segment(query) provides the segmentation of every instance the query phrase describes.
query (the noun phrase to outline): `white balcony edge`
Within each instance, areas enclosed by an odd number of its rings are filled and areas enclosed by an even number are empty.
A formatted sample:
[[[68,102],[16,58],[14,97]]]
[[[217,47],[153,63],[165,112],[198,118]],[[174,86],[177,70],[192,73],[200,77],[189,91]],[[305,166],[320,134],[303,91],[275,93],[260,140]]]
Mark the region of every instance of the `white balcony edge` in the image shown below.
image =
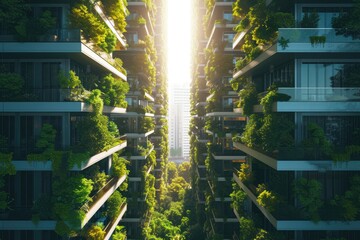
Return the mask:
[[[11,161],[15,167],[16,171],[52,171],[52,161],[41,161],[43,160],[36,161],[22,160],[18,161],[18,160]],[[93,156],[86,161],[82,163],[80,167],[79,166],[75,166],[69,171],[81,171],[91,166],[107,157],[120,150],[125,148],[127,146],[127,142],[126,141],[112,148],[107,151],[102,152]]]
[[[75,166],[70,170],[73,171],[81,171],[91,166],[109,156],[127,147],[127,141],[124,142],[108,150],[95,155],[88,159],[90,160],[87,161],[82,163],[80,167],[76,166]]]
[[[113,224],[105,236],[104,240],[109,240],[112,235],[118,224],[123,217],[125,213],[127,210],[127,204],[124,205],[126,206],[124,206],[116,220],[115,220]]]
[[[270,213],[263,207],[258,204],[256,196],[245,186],[235,174],[233,174],[233,177],[241,189],[245,191],[248,196],[257,207],[277,230],[288,231],[295,231],[299,230],[308,231],[329,230],[333,231],[340,230],[356,230],[360,229],[360,221],[321,221],[315,222],[308,220],[276,220],[274,216]]]
[[[335,162],[332,160],[277,160],[264,154],[250,148],[243,144],[237,142],[233,142],[234,146],[240,150],[248,154],[272,168],[279,171],[360,171],[360,160],[353,160],[345,162]]]
[[[26,230],[35,231],[48,230],[52,231],[55,229],[56,223],[57,221],[52,220],[46,221],[47,220],[42,220],[36,223],[30,220],[0,220],[0,230],[10,230],[15,231]]]
[[[98,202],[97,202],[93,205],[92,206],[86,214],[84,220],[82,221],[81,228],[83,228],[86,224],[95,214],[100,208],[108,199],[116,190],[126,179],[128,177],[125,175],[118,179],[118,180],[107,192],[103,194],[103,195],[99,200]]]

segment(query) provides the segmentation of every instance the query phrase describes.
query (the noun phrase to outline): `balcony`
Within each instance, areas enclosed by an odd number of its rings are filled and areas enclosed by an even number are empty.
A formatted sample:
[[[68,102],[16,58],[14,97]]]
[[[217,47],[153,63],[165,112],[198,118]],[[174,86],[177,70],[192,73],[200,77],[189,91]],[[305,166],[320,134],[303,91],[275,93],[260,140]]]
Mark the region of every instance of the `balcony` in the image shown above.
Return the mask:
[[[305,231],[322,231],[326,230],[330,231],[345,230],[351,231],[360,229],[360,221],[321,221],[315,222],[308,220],[278,220],[269,212],[262,206],[257,202],[257,198],[249,188],[243,183],[241,181],[234,173],[233,178],[239,186],[247,195],[253,203],[276,229],[280,231],[298,231],[296,230]]]
[[[92,201],[90,203],[86,203],[81,207],[86,213],[85,217],[81,223],[80,227],[78,228],[83,228],[86,224],[94,215],[107,200],[116,190],[126,179],[127,177],[126,175],[119,178],[113,178],[101,189],[92,197]]]
[[[120,208],[122,209],[118,217],[109,222],[107,226],[105,226],[104,231],[106,232],[104,240],[109,240],[112,235],[116,227],[120,221],[123,217],[125,213],[127,210],[127,204],[125,203],[124,202]]]
[[[17,148],[19,149],[14,149],[14,159],[12,162],[16,169],[16,171],[52,171],[52,161],[45,159],[37,159],[36,161],[22,160],[19,158],[25,157],[28,153],[33,151],[35,149],[23,149]],[[108,157],[114,153],[126,148],[127,142],[125,141],[106,151],[104,151],[93,156],[88,159],[84,159],[79,166],[77,165],[72,167],[71,171],[81,171],[91,166]]]
[[[342,35],[336,35],[335,29],[331,28],[281,28],[278,30],[277,51],[280,52],[346,52],[360,52],[360,39],[354,39],[351,37],[346,37]]]
[[[360,171],[360,156],[353,156],[353,159],[343,162],[334,162],[330,157],[326,156],[319,151],[312,149],[307,149],[303,147],[297,147],[279,148],[277,153],[272,156],[268,154],[250,147],[238,142],[234,142],[234,146],[245,153],[257,159],[257,160],[278,171]]]
[[[33,42],[19,42],[13,37],[0,36],[1,47],[0,52],[6,55],[19,54],[28,54],[34,57],[34,55],[39,54],[45,58],[47,53],[50,56],[54,54],[60,53],[64,58],[69,57],[81,62],[91,62],[95,66],[109,71],[121,79],[126,80],[126,77],[122,69],[118,69],[114,67],[114,60],[111,55],[104,52],[97,51],[93,43],[84,41],[81,36],[81,29],[70,29],[63,28],[59,29],[54,29],[49,31],[48,34],[41,36]]]
[[[280,28],[278,31],[278,36],[272,45],[256,58],[244,67],[233,74],[234,78],[251,75],[254,71],[258,71],[266,68],[270,65],[277,61],[281,62],[289,60],[294,58],[294,53],[305,54],[302,58],[325,58],[333,54],[342,53],[356,57],[360,50],[360,40],[349,37],[345,37],[341,35],[336,35],[335,29],[331,28]]]

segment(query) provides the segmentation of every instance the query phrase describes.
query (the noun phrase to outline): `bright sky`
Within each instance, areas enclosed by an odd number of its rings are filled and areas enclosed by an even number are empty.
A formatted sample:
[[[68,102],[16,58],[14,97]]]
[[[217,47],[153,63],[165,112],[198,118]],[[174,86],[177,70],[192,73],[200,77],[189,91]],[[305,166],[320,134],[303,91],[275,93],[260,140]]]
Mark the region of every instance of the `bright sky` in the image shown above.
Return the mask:
[[[191,75],[190,71],[191,69],[191,37],[192,27],[191,23],[192,17],[192,13],[193,9],[191,7],[192,0],[168,0],[167,4],[168,8],[167,15],[167,41],[168,41],[167,45],[168,49],[167,48],[168,71],[169,87],[176,86],[190,85]]]

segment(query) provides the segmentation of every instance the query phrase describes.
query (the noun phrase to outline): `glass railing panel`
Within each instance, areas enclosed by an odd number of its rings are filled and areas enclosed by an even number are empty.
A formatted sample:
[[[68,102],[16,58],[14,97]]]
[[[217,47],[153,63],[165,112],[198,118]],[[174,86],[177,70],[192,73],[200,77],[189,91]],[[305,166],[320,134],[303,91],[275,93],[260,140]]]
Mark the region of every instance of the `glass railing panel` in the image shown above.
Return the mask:
[[[360,88],[319,88],[313,87],[315,88],[278,88],[278,93],[289,95],[290,97],[289,101],[360,101]]]
[[[354,39],[351,37],[346,37],[342,35],[336,35],[336,33],[335,29],[331,28],[281,28],[277,31],[279,32],[278,37],[278,39],[285,38],[283,39],[288,40],[289,43],[310,43],[311,39],[310,38],[314,36],[325,36],[325,39],[324,39],[326,43],[353,43],[355,42],[360,43],[360,39]]]

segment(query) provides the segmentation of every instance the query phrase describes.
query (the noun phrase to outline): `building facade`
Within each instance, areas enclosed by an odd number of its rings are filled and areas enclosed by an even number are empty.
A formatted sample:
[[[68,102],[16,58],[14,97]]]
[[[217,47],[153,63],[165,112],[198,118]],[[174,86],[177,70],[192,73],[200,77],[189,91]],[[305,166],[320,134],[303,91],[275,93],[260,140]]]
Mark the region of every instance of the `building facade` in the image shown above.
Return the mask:
[[[234,175],[235,182],[233,196],[233,202],[240,224],[240,236],[249,229],[244,226],[251,224],[254,228],[251,233],[247,232],[249,239],[255,236],[265,235],[272,239],[359,239],[359,215],[351,209],[359,207],[359,203],[356,197],[360,193],[356,188],[359,178],[357,133],[359,129],[358,100],[357,94],[358,80],[352,76],[357,75],[359,63],[359,38],[354,35],[344,34],[342,30],[351,17],[353,5],[352,1],[290,1],[286,3],[274,0],[257,2],[246,5],[238,1],[234,6],[234,13],[242,18],[233,45],[234,49],[242,49],[246,55],[236,63],[233,84],[235,90],[239,91],[240,100],[234,111],[243,113],[247,118],[245,129],[241,135],[235,139],[235,147],[246,153],[246,161]],[[268,21],[263,25],[265,17]]]
[[[18,0],[4,5],[7,15],[2,19],[3,25],[0,31],[1,56],[0,71],[0,90],[1,94],[0,131],[0,238],[5,239],[90,239],[94,236],[103,239],[142,239],[143,232],[138,230],[147,226],[156,202],[157,191],[161,190],[162,175],[156,172],[162,172],[167,160],[167,148],[154,152],[159,145],[167,146],[167,122],[162,120],[167,114],[167,98],[164,71],[156,68],[158,60],[154,42],[155,7],[161,8],[162,1],[137,2],[133,1],[22,1]]]

